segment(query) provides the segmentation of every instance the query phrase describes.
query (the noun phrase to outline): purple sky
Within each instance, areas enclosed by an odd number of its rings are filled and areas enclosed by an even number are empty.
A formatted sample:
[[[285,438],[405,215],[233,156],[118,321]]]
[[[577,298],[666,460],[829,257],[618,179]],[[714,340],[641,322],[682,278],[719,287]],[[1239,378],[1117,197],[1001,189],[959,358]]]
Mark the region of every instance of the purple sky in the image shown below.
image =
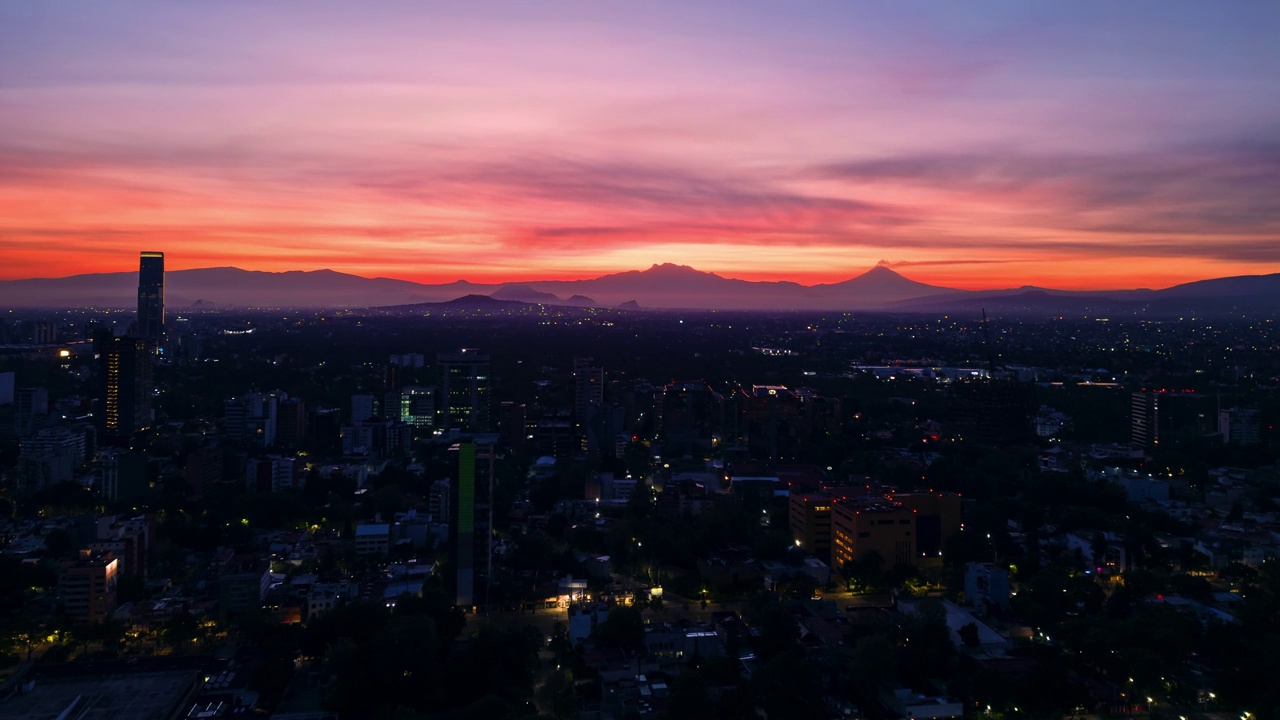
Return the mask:
[[[1160,286],[1204,277],[1280,271],[1280,2],[696,3],[486,3],[239,1],[210,2],[8,2],[0,5],[0,254],[0,278],[133,268],[138,249],[165,250],[172,268],[229,265],[268,270],[319,268],[421,280],[571,278],[676,261],[735,277],[816,282],[850,277],[883,259],[915,279],[969,288],[1028,283],[1066,287]]]

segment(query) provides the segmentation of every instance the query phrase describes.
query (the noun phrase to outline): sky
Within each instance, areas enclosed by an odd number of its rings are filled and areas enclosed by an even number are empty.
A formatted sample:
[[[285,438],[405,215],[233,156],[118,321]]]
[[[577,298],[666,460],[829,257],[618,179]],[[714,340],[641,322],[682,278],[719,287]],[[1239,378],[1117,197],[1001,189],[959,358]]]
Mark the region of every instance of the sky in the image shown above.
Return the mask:
[[[845,280],[882,262],[914,280],[970,289],[1035,285],[1068,289],[1160,287],[1203,278],[1280,272],[1280,3],[1273,0],[1215,3],[1174,1],[794,2],[485,2],[274,0],[163,1],[11,0],[0,4],[0,279],[136,270],[139,250],[164,250],[169,270],[218,266],[274,271],[321,269],[428,282],[575,279],[675,262],[730,277],[815,283]]]

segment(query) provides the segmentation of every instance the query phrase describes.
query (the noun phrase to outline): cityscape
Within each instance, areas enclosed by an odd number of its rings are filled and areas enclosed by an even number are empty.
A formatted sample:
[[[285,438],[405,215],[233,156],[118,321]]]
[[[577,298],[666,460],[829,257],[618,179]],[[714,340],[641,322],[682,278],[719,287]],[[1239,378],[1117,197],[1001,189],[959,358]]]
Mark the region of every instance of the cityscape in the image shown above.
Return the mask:
[[[3,440],[4,685],[0,705],[5,717],[344,717],[801,717],[805,718],[1266,717],[1275,706],[1273,635],[1280,617],[1276,533],[1280,487],[1280,328],[1273,317],[1178,319],[855,312],[669,310],[530,302],[472,294],[441,302],[330,309],[168,307],[164,252],[139,254],[134,310],[11,309],[0,323],[0,436]]]
[[[429,0],[9,1],[0,3],[0,719],[22,720],[1280,720],[1280,4],[1270,0],[1061,0],[756,2]]]

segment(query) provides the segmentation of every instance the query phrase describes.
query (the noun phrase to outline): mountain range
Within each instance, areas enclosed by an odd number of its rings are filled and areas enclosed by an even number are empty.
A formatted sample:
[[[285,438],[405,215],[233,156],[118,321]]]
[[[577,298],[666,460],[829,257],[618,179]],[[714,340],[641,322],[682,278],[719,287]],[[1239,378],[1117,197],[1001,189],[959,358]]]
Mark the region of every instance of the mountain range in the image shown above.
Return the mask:
[[[445,284],[425,284],[385,278],[371,279],[329,270],[279,272],[249,271],[231,267],[171,271],[166,274],[166,305],[174,311],[196,308],[268,308],[377,307],[444,302],[470,295],[486,295],[498,300],[536,304],[664,309],[872,311],[972,314],[984,309],[990,314],[1043,316],[1064,315],[1202,316],[1280,314],[1280,274],[1232,277],[1194,282],[1160,290],[1064,291],[1033,287],[986,291],[966,291],[914,282],[882,264],[844,282],[806,286],[792,282],[744,281],[673,264],[660,264],[643,271],[622,272],[584,280],[478,284],[462,280]],[[0,281],[0,308],[69,307],[132,308],[136,305],[137,275],[131,271],[48,278]]]

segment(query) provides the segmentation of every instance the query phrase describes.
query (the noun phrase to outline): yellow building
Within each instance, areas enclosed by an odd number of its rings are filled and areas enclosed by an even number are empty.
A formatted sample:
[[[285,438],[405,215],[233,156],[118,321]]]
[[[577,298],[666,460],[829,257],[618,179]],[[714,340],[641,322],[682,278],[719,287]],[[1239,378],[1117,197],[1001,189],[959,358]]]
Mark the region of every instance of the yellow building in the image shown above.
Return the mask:
[[[941,558],[946,542],[961,529],[962,520],[961,497],[957,493],[922,492],[918,493],[896,493],[892,495],[893,500],[916,512],[916,530],[915,537],[917,553],[921,557],[936,562]]]
[[[822,493],[805,494],[801,493],[791,493],[789,500],[789,526],[796,546],[820,558],[826,559],[831,550],[832,532],[831,510],[832,500],[828,494]]]
[[[872,551],[880,555],[886,568],[902,563],[915,565],[917,557],[916,534],[916,513],[910,508],[885,498],[864,501],[836,500],[831,507],[832,551],[832,570],[839,570],[846,562],[862,559]]]

